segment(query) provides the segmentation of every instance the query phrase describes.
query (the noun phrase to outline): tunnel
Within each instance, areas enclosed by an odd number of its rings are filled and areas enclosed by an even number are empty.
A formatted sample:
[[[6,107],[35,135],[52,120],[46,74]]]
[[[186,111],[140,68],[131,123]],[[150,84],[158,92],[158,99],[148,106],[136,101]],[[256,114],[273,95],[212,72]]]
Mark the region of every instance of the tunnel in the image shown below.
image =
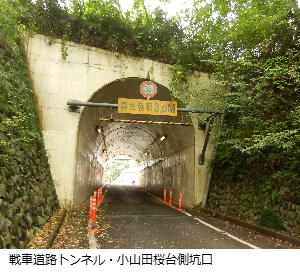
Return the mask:
[[[76,207],[85,201],[95,189],[108,183],[108,179],[105,169],[107,163],[113,158],[120,155],[124,155],[134,160],[139,166],[139,181],[140,186],[160,195],[164,189],[172,190],[175,198],[181,191],[183,195],[183,202],[187,205],[194,206],[195,196],[195,135],[193,126],[150,124],[115,122],[113,121],[119,119],[146,121],[193,123],[189,113],[182,113],[178,112],[177,116],[133,114],[119,114],[117,108],[94,107],[84,107],[81,111],[78,127],[77,138],[75,176],[73,198],[73,206]],[[140,85],[147,79],[137,78],[126,78],[114,81],[97,90],[88,101],[91,102],[117,104],[118,98],[145,99],[140,92]],[[157,93],[152,100],[168,101],[173,100],[169,89],[159,83],[155,83],[157,87]],[[108,122],[99,119],[110,119]]]

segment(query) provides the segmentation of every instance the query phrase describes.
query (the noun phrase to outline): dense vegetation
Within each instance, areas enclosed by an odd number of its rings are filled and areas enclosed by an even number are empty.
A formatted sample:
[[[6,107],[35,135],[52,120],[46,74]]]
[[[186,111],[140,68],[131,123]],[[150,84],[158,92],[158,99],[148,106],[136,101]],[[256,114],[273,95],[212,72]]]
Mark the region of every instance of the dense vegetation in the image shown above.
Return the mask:
[[[187,88],[188,72],[192,70],[198,70],[214,74],[219,80],[218,86],[226,87],[228,92],[225,99],[219,96],[217,89],[212,103],[226,112],[225,118],[217,155],[213,163],[216,177],[242,185],[252,185],[258,193],[263,194],[265,207],[270,207],[280,194],[280,187],[294,184],[297,191],[291,194],[293,203],[300,204],[300,109],[299,105],[300,81],[299,7],[296,0],[237,0],[233,1],[223,0],[192,0],[193,4],[177,16],[171,17],[161,9],[149,10],[143,0],[135,0],[132,9],[126,13],[121,10],[118,0],[111,1],[99,0],[73,0],[72,5],[68,6],[57,0],[4,0],[14,7],[13,16],[7,16],[6,20],[15,20],[16,29],[1,29],[2,48],[12,54],[13,48],[6,47],[3,38],[15,45],[18,30],[25,30],[64,39],[62,42],[73,41],[127,54],[175,64],[173,71],[174,80],[172,84],[174,96],[183,101],[191,100],[184,93]],[[193,93],[196,107],[202,107],[201,94]],[[11,136],[16,126],[10,124]],[[66,59],[67,49],[63,47],[62,52]],[[19,64],[11,64],[6,72]],[[7,105],[6,114],[11,111]],[[14,95],[10,95],[11,100],[15,100]],[[27,129],[26,134],[33,138]],[[17,138],[26,138],[18,134]]]
[[[36,105],[27,68],[26,57],[21,46],[23,29],[19,22],[19,12],[4,1],[0,1],[0,126],[0,248],[24,248],[39,228],[57,211],[59,205],[50,171],[45,149]]]

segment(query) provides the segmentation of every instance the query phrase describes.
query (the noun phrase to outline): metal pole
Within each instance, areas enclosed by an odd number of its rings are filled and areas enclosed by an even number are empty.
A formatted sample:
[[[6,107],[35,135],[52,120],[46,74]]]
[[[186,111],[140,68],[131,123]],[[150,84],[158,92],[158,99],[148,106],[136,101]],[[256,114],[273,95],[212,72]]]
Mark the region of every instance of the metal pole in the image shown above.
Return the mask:
[[[205,154],[206,148],[208,144],[209,139],[212,129],[214,118],[213,116],[210,120],[209,125],[209,127],[207,131],[203,147],[201,155],[200,154],[199,159],[198,161],[199,165],[204,165],[205,161]]]
[[[69,100],[68,102],[67,100],[67,105],[72,106],[83,106],[96,107],[100,107],[117,108],[118,106],[118,104],[102,103],[85,102],[77,101],[73,100]]]
[[[114,108],[118,108],[118,104],[102,103],[84,102],[73,100],[69,100],[66,105],[75,107],[75,108],[79,106],[98,107]],[[179,112],[183,112],[200,113],[204,113],[219,114],[223,114],[222,112],[212,111],[213,110],[195,109],[181,108],[177,108],[178,113]]]

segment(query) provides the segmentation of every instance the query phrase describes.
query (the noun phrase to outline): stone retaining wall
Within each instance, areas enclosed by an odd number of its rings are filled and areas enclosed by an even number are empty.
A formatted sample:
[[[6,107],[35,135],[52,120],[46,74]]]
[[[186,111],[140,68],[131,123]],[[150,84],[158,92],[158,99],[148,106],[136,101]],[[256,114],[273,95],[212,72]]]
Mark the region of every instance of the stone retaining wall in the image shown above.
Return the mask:
[[[272,198],[270,202],[265,194],[256,194],[258,193],[253,186],[243,186],[235,183],[212,181],[210,187],[208,198],[206,206],[211,209],[220,210],[227,213],[240,216],[240,218],[252,221],[260,222],[260,214],[266,207],[275,212],[280,220],[282,220],[284,227],[288,232],[300,234],[300,200],[294,196],[297,194],[297,188],[296,184],[291,184],[291,186],[280,187],[279,192],[272,192],[277,196]]]
[[[31,240],[40,227],[59,209],[59,204],[47,162],[47,158],[43,157],[35,160],[29,157],[24,159],[18,159],[18,163],[14,174],[6,173],[2,170],[0,177],[0,248],[18,248],[23,249]]]

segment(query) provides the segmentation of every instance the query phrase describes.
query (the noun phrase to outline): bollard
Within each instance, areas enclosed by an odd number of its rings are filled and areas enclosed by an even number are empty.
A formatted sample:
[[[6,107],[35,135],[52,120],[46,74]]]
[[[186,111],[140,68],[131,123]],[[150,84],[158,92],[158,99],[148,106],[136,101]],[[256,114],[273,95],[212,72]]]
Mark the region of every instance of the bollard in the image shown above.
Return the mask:
[[[93,195],[96,199],[97,200],[98,193],[96,189],[94,192],[94,195]]]
[[[89,220],[92,220],[92,204],[93,206],[92,201],[92,196],[90,196],[90,216]]]
[[[167,193],[166,189],[164,189],[164,203],[167,203],[167,197],[166,193]]]
[[[168,206],[172,206],[172,190],[170,190],[170,195],[169,202]]]
[[[98,229],[95,229],[96,215],[96,211],[97,207],[96,209],[97,200],[95,196],[91,196],[90,198],[92,205],[91,209],[90,209],[91,225],[91,229],[87,230],[90,232],[98,232]]]
[[[97,192],[97,196],[96,203],[98,207],[100,204],[100,189],[98,189]]]
[[[103,190],[102,192],[103,187],[100,187],[99,191],[100,191],[99,197],[100,203],[102,202]]]
[[[182,211],[182,193],[179,193],[179,197],[178,210],[181,211]]]
[[[92,227],[95,227],[96,217],[96,198],[94,195],[92,198]]]

